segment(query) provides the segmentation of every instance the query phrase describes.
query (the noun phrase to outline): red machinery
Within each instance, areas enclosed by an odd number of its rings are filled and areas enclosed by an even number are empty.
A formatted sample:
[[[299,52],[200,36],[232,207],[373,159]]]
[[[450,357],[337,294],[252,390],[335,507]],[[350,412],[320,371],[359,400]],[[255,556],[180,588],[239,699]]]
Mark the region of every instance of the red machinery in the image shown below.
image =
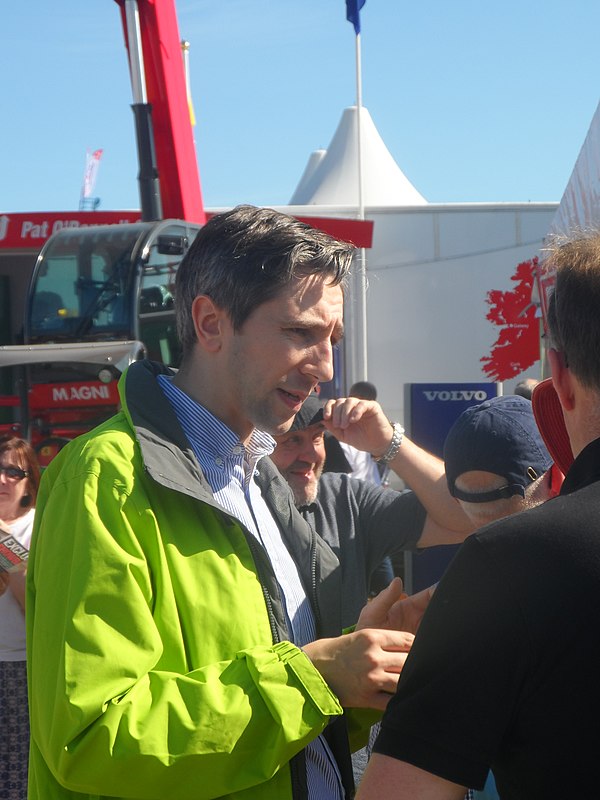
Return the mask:
[[[140,167],[140,188],[142,219],[174,218],[202,224],[205,220],[189,109],[187,88],[174,0],[116,0],[121,9],[125,39],[128,51],[134,103],[132,107],[135,115]]]
[[[19,369],[14,396],[1,398],[0,405],[20,407],[20,423],[1,427],[16,429],[32,440],[45,463],[65,441],[111,415],[118,408],[117,381],[126,364],[144,355],[176,366],[180,351],[174,327],[173,288],[176,269],[205,219],[190,118],[186,82],[174,0],[115,0],[120,6],[128,51],[134,100],[133,106],[138,144],[141,222],[87,227],[70,227],[53,234],[42,248],[31,278],[24,324],[24,346],[0,347],[0,365]],[[301,218],[308,223],[361,247],[371,247],[373,222],[325,218]]]

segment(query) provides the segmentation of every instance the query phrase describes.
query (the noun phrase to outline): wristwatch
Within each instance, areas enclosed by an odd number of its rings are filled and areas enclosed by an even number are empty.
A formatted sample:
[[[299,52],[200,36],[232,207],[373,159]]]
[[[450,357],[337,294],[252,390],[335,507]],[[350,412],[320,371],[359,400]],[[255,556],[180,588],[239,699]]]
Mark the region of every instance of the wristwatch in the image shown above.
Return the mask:
[[[386,452],[380,457],[375,459],[378,464],[386,464],[392,460],[398,452],[402,443],[403,437],[405,430],[399,422],[390,422],[393,430],[393,435],[389,446]]]

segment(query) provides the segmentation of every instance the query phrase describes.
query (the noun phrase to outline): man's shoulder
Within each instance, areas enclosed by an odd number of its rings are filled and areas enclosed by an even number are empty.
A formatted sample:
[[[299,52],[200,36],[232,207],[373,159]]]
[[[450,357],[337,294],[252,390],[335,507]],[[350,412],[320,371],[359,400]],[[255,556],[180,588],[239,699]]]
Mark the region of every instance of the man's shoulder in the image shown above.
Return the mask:
[[[325,472],[320,476],[318,491],[317,500],[324,501],[339,495],[341,493],[347,493],[356,494],[360,487],[361,483],[359,480],[351,478],[347,473],[331,472]]]
[[[135,454],[135,437],[123,413],[119,412],[104,423],[90,431],[75,438],[62,449],[45,470],[45,476],[48,481],[66,480],[81,475],[100,474],[101,471],[122,472],[131,473]]]
[[[600,508],[600,481],[567,495],[560,495],[550,499],[534,507],[493,522],[472,535],[474,539],[488,545],[498,547],[510,547],[517,542],[523,547],[527,544],[545,546],[552,540],[568,542],[571,536],[579,536],[591,527],[595,528]]]
[[[325,472],[320,476],[319,487],[320,488],[324,486],[329,487],[337,487],[348,480],[348,473],[330,472]]]
[[[498,537],[508,539],[513,534],[528,532],[533,532],[544,527],[545,521],[549,514],[548,503],[553,504],[551,499],[539,505],[495,520],[484,525],[466,539],[465,543],[471,541],[485,541],[492,540]]]

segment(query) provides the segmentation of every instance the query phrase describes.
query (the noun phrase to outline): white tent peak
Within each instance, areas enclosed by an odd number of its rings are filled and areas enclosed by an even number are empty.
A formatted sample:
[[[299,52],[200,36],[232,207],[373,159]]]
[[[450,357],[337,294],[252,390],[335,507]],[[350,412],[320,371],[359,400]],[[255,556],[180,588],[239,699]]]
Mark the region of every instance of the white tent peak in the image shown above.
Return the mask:
[[[298,185],[290,201],[290,205],[359,205],[358,178],[358,163],[357,106],[352,106],[344,109],[339,125],[327,150],[318,150],[312,153]],[[367,109],[361,106],[360,111],[361,133],[363,206],[390,206],[423,205],[428,203],[404,175],[387,148],[375,126]]]

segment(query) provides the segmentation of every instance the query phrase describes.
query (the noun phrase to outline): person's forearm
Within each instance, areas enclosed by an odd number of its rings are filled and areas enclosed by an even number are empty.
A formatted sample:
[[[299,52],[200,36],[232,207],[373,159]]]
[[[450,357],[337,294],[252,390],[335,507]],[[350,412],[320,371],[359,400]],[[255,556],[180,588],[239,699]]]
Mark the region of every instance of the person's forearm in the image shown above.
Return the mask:
[[[372,757],[360,785],[357,800],[379,800],[379,798],[394,798],[398,800],[411,800],[416,797],[422,800],[462,800],[465,794],[466,789],[400,760],[376,753]]]
[[[26,571],[19,571],[8,574],[8,586],[10,590],[23,610],[25,609],[26,579]]]
[[[389,463],[389,467],[414,491],[432,519],[443,528],[466,534],[474,530],[473,526],[456,501],[449,493],[447,486],[443,461],[415,444],[405,436],[397,454]]]
[[[421,549],[434,546],[460,544],[477,529],[473,524],[470,528],[458,531],[440,525],[428,515],[425,520],[420,537],[417,542],[417,548]]]

